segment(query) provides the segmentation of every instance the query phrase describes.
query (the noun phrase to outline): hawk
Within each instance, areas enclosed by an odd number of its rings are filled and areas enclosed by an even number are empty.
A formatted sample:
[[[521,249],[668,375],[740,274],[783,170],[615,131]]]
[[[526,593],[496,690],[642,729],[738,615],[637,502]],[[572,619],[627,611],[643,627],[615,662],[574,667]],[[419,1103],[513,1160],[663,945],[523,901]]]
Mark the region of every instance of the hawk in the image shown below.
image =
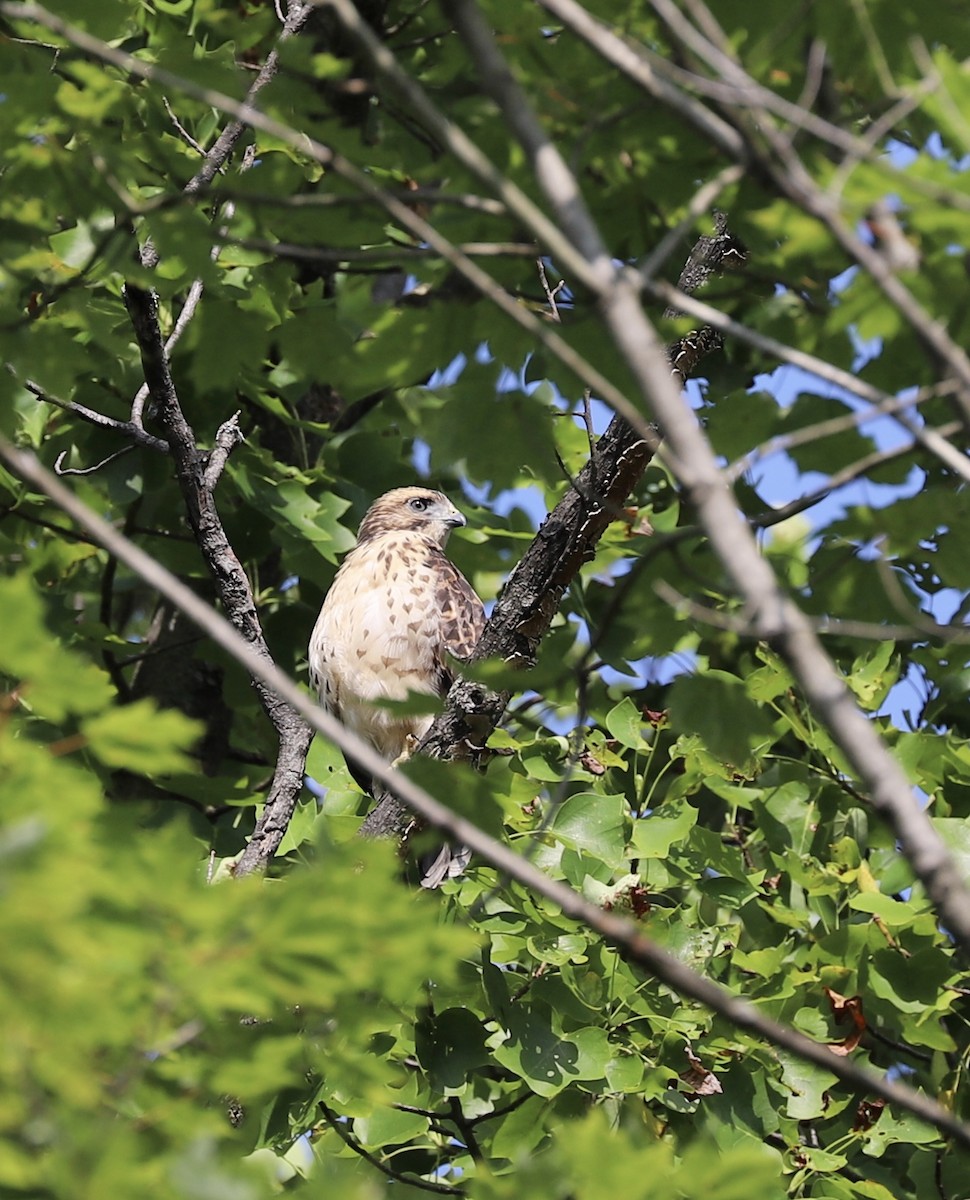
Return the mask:
[[[308,655],[311,681],[324,707],[390,763],[402,759],[429,729],[433,719],[429,714],[403,715],[377,703],[383,700],[405,700],[410,692],[444,697],[453,681],[453,660],[468,660],[480,636],[485,618],[482,601],[443,551],[451,530],[467,522],[445,495],[422,486],[396,488],[374,501],[359,527],[356,545],[343,562],[327,594],[311,636]],[[364,790],[374,794],[373,780],[348,758],[350,773]],[[433,886],[448,874],[448,862],[424,872],[423,886]]]

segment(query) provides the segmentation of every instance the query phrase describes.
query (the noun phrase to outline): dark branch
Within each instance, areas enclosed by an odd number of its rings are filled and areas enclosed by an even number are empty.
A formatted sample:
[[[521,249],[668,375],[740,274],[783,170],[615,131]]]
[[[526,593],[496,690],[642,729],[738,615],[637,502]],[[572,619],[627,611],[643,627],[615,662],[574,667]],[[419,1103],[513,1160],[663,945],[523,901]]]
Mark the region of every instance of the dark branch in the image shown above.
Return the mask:
[[[156,297],[130,284],[125,287],[125,301],[140,350],[146,380],[157,417],[167,437],[190,523],[201,553],[213,577],[228,619],[261,658],[271,662],[271,655],[263,635],[249,580],[227,537],[214,501],[214,487],[231,449],[241,436],[235,416],[221,426],[211,455],[197,449],[195,435],[182,410],[170,369],[158,320]],[[272,689],[257,681],[255,685],[262,707],[275,728],[279,742],[279,753],[264,812],[236,870],[243,875],[261,867],[275,854],[303,787],[305,761],[312,734],[304,722]]]
[[[140,445],[157,452],[168,453],[169,449],[167,442],[148,433],[138,425],[129,421],[121,421],[96,411],[76,402],[59,399],[31,380],[25,379],[22,385],[39,400],[67,412],[92,425],[120,433],[131,439],[132,443]],[[75,469],[58,470],[63,474],[73,474],[82,473]],[[90,468],[83,473],[89,473],[96,468]],[[109,457],[105,462],[109,461],[118,454]]]

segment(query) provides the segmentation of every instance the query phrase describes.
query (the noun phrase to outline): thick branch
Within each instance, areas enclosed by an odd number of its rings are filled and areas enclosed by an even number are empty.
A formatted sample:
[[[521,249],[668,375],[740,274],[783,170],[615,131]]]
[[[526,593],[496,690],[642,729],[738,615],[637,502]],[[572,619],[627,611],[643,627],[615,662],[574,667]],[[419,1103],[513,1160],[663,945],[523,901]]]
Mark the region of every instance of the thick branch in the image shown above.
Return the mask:
[[[746,605],[755,635],[774,643],[786,659],[807,698],[853,766],[874,808],[890,823],[906,857],[965,956],[970,956],[970,893],[951,854],[918,803],[903,770],[859,707],[845,682],[823,648],[808,618],[784,592],[743,517],[705,434],[672,381],[656,331],[642,310],[634,273],[619,272],[604,280],[597,299],[603,322],[665,433],[671,464],[695,508],[721,563]],[[451,0],[451,7],[461,14],[463,36],[483,80],[530,160],[536,179],[559,215],[565,233],[594,257],[590,268],[600,267],[599,239],[580,194],[556,148],[548,141],[526,96],[510,76],[495,66],[499,53],[490,29],[472,0]],[[840,236],[841,221],[820,198],[800,163],[789,192]],[[780,143],[767,117],[763,133],[783,162],[791,158],[790,148]],[[669,0],[651,0],[669,23],[683,24],[683,18]],[[935,346],[960,380],[963,363],[970,365],[962,351],[947,356],[940,342]],[[889,299],[902,304],[894,279],[877,278]],[[866,267],[870,248],[856,257]]]
[[[166,435],[182,495],[199,549],[215,581],[220,599],[231,623],[261,659],[271,663],[271,655],[263,635],[249,580],[225,533],[214,499],[214,485],[232,447],[242,437],[234,417],[220,429],[211,456],[197,449],[195,435],[182,410],[170,369],[158,320],[156,299],[152,294],[130,284],[125,287],[125,300],[140,349],[146,381],[159,421]],[[305,759],[313,733],[298,716],[272,689],[257,681],[256,688],[261,704],[277,732],[279,752],[263,815],[237,869],[243,874],[264,865],[275,853],[303,787]]]
[[[593,554],[600,538],[635,485],[659,444],[659,434],[652,427],[645,438],[641,421],[632,426],[617,415],[602,438],[575,484],[550,514],[507,583],[476,648],[475,659],[498,658],[520,665],[531,664],[568,586]],[[581,274],[602,292],[616,274],[610,255],[584,205],[576,181],[532,115],[526,98],[493,45],[474,6],[461,0],[448,0],[446,8],[464,38],[474,43],[486,87],[505,110],[516,109],[515,127],[535,158],[542,152],[544,168],[551,176],[543,181],[550,203],[588,265]],[[509,695],[492,693],[478,684],[459,678],[448,695],[447,706],[419,746],[419,751],[435,758],[463,757],[469,747],[481,747],[503,714]],[[717,236],[698,238],[680,280],[686,291],[698,290],[713,273],[744,258],[744,247],[727,232],[724,214],[718,214]],[[666,356],[680,385],[702,357],[722,345],[718,332],[703,328],[669,346]],[[364,836],[404,835],[413,823],[409,811],[392,795],[383,795],[360,827]]]
[[[573,484],[543,523],[532,543],[509,577],[485,627],[473,659],[500,659],[521,667],[532,664],[566,591],[584,564],[594,556],[598,542],[635,487],[660,443],[656,430],[648,441],[619,416],[613,419]],[[420,744],[419,752],[441,759],[462,758],[470,747],[482,746],[501,719],[510,696],[492,692],[472,680],[458,679],[449,692],[446,707]],[[398,836],[406,833],[414,822],[410,810],[392,795],[384,794],[360,826],[362,836]],[[682,383],[703,356],[722,344],[717,331],[703,328],[675,342],[666,352],[675,376]],[[701,236],[690,253],[691,289],[698,289],[725,263],[721,239]]]

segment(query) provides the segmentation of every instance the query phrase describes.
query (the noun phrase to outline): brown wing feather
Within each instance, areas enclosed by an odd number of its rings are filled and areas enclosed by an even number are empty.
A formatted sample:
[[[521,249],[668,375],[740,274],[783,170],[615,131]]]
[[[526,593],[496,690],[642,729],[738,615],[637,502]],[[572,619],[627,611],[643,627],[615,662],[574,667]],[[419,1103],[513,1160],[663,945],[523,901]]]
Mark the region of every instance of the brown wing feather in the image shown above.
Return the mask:
[[[433,560],[436,573],[436,605],[439,613],[440,627],[440,642],[442,650],[456,659],[464,661],[470,658],[481,635],[485,621],[484,609],[481,601],[463,575],[443,553],[438,552]]]

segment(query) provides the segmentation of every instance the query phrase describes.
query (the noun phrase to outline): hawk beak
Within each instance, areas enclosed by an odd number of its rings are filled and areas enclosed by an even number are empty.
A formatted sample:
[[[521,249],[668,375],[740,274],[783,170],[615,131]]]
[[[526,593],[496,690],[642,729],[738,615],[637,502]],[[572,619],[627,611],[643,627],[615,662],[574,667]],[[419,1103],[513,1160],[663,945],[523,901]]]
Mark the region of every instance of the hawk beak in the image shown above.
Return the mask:
[[[467,521],[465,517],[462,513],[455,509],[446,519],[446,523],[451,527],[462,527],[466,525]]]

